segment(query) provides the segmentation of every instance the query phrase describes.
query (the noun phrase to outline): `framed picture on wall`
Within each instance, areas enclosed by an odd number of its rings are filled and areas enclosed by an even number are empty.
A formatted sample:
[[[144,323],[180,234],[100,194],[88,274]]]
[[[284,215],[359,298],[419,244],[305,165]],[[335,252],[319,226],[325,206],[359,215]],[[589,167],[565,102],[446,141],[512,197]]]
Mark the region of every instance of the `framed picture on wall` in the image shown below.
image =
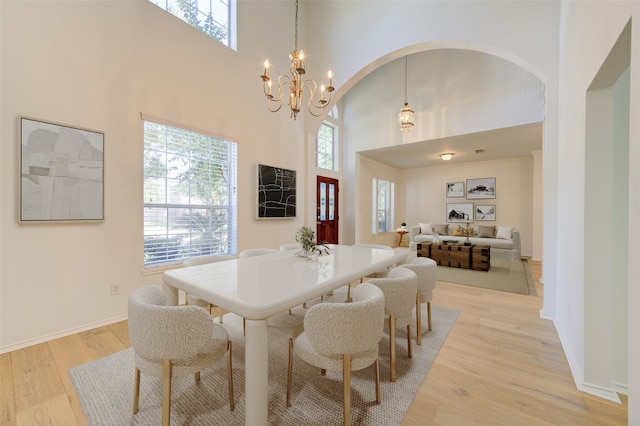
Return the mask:
[[[296,171],[266,165],[258,164],[257,177],[257,219],[271,219],[296,218]]]
[[[473,203],[446,203],[446,216],[447,222],[453,223],[462,222],[473,222],[474,212]]]
[[[466,184],[466,199],[492,199],[496,198],[496,178],[480,178],[478,179],[467,179]]]
[[[20,117],[20,202],[19,223],[28,223],[63,221],[104,221],[104,133],[97,131],[24,117]]]
[[[465,186],[464,182],[448,182],[450,183],[446,183],[446,197],[449,198],[464,197],[465,195],[465,189],[464,191]]]
[[[475,221],[496,221],[496,205],[475,205]]]

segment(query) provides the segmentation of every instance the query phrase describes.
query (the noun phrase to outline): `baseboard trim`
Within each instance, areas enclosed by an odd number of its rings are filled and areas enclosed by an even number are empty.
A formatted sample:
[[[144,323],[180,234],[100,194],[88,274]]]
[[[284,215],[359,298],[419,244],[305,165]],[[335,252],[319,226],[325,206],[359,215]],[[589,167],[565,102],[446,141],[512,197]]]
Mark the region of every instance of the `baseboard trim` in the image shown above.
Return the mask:
[[[569,344],[568,340],[561,331],[554,319],[554,325],[559,337],[564,351],[567,358],[572,375],[577,388],[579,390],[604,399],[621,404],[620,398],[615,390],[598,385],[586,383],[577,359]]]
[[[127,319],[127,315],[121,315],[119,316],[74,328],[31,339],[26,340],[9,345],[0,347],[0,354],[2,354],[25,348],[31,346],[82,332],[107,325],[109,325]]]

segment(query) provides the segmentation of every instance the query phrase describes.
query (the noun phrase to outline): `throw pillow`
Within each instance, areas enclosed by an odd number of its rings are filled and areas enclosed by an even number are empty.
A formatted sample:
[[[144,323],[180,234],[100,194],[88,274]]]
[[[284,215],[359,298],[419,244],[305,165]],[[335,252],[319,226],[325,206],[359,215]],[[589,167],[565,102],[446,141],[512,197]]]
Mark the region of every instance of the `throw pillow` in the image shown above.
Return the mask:
[[[478,233],[478,237],[485,238],[494,238],[495,236],[495,226],[484,226],[480,225],[479,228]]]
[[[459,227],[454,228],[452,232],[452,236],[456,236],[473,237],[473,228],[469,227],[457,226]]]
[[[433,234],[432,225],[431,223],[419,223],[420,229],[420,234],[427,235],[431,235]]]
[[[433,225],[433,231],[438,234],[441,235],[448,235],[448,224],[435,224],[437,225]]]
[[[503,239],[512,239],[512,232],[514,228],[513,226],[504,226],[498,225],[496,236],[496,238]]]

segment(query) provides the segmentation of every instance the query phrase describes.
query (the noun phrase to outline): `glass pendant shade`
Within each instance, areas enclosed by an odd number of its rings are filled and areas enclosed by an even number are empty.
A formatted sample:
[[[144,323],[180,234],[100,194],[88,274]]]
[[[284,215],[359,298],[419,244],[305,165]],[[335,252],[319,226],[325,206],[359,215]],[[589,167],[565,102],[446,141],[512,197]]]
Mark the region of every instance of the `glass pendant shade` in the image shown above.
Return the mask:
[[[398,115],[398,120],[401,130],[401,132],[405,133],[410,131],[414,125],[414,112],[409,106],[407,102],[405,102],[403,107]]]

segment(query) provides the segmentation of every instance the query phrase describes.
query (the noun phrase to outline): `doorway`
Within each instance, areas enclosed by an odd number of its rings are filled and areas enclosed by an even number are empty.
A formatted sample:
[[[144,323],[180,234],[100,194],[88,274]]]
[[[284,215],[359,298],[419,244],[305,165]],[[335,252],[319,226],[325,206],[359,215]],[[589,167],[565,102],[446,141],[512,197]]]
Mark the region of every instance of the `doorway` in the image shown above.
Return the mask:
[[[322,176],[317,176],[317,228],[316,232],[318,244],[338,244],[338,237],[339,213],[338,204],[338,180]]]

